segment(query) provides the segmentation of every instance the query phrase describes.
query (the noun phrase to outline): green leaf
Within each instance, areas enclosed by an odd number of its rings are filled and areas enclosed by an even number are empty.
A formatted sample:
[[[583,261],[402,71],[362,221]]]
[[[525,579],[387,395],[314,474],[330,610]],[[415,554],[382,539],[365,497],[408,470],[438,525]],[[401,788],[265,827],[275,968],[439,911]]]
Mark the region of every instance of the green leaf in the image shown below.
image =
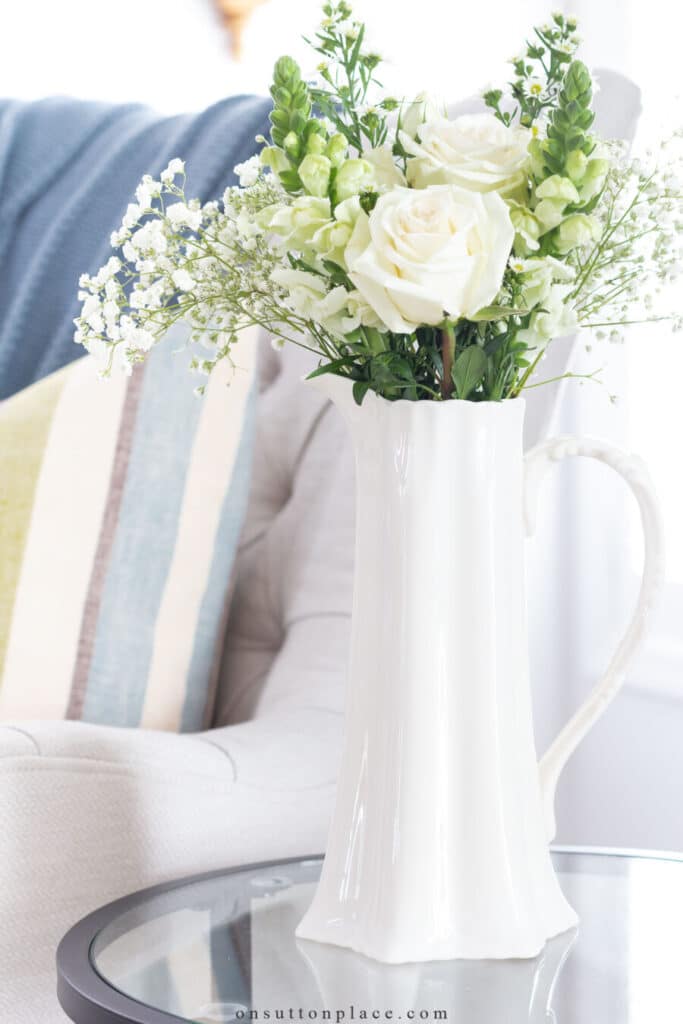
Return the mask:
[[[293,170],[287,170],[280,172],[279,177],[283,186],[288,192],[293,193],[300,191],[302,188],[302,184],[297,172]]]
[[[467,399],[472,392],[478,385],[484,376],[487,366],[486,356],[481,348],[475,344],[468,347],[459,354],[453,365],[452,376],[458,399]]]
[[[512,316],[520,316],[525,314],[528,310],[499,305],[490,305],[483,308],[469,318],[473,322],[485,322],[503,319]]]
[[[386,350],[387,346],[385,338],[380,331],[375,328],[369,327],[363,327],[363,333],[368,347],[373,354],[378,354]]]
[[[340,266],[329,260],[323,259],[322,263],[332,283],[336,285],[344,285],[349,291],[353,290],[353,286],[347,274]]]
[[[370,387],[370,381],[356,381],[353,385],[353,398],[358,405],[361,405],[366,394]]]
[[[310,380],[328,373],[337,373],[339,370],[355,364],[355,359],[351,357],[345,357],[325,363],[324,363],[308,374],[306,379]]]

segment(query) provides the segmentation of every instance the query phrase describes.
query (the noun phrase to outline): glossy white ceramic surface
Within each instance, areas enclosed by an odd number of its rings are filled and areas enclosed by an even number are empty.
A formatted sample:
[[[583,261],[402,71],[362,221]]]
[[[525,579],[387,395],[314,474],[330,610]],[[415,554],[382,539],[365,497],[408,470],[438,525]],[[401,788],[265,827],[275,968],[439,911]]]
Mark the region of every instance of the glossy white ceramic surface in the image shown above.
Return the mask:
[[[354,403],[349,382],[328,374],[315,380],[340,408],[351,430],[356,452],[357,482],[356,574],[345,746],[336,803],[322,875],[311,906],[297,929],[297,937],[345,946],[385,963],[535,957],[548,939],[574,926],[578,919],[561,892],[550,861],[547,828],[532,729],[524,592],[525,470],[522,448],[523,400],[495,403],[386,401],[369,392],[360,408]],[[546,803],[551,803],[556,777],[574,745],[560,736],[559,754],[549,751]],[[550,453],[538,450],[530,466],[537,473]],[[651,522],[651,557],[657,562],[657,524]]]

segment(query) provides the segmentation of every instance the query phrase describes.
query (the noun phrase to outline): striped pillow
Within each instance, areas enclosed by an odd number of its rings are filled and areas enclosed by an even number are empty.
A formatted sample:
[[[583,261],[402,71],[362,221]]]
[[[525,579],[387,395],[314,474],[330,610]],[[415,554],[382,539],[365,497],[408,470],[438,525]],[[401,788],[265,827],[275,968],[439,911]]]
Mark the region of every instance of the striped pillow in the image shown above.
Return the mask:
[[[130,378],[120,376],[98,383],[89,357],[78,361],[0,404],[0,720],[66,718],[105,724],[189,731],[209,724],[236,548],[247,500],[254,417],[256,339],[250,331],[235,349],[236,372],[224,362],[217,365],[203,399],[195,397],[186,362],[169,337]]]

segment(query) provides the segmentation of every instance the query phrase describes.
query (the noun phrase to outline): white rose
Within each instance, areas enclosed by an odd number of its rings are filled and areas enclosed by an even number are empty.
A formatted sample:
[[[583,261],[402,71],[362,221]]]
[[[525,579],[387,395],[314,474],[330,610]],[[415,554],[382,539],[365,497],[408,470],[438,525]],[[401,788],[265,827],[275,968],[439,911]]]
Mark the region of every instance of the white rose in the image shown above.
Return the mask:
[[[497,194],[473,192],[446,184],[419,190],[398,188],[380,197],[370,216],[360,213],[345,253],[350,279],[388,329],[396,333],[412,333],[420,324],[439,324],[447,314],[451,318],[469,317],[494,300],[500,288],[514,236],[507,205]]]
[[[532,134],[522,127],[506,127],[492,114],[482,113],[461,116],[453,120],[437,116],[419,126],[417,141],[401,132],[401,142],[410,156],[407,167],[407,176],[411,185],[420,189],[432,184],[454,184],[480,192],[495,191],[507,196],[522,190],[526,183],[529,156],[527,150]]]

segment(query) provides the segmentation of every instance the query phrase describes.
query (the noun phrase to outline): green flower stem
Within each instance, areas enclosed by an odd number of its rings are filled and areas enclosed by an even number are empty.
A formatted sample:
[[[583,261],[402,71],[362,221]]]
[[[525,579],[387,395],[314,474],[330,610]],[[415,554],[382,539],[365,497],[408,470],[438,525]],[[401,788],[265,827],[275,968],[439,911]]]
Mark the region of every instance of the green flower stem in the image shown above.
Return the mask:
[[[577,298],[588,277],[596,270],[598,262],[607,245],[616,232],[642,200],[642,195],[653,179],[653,175],[650,175],[639,188],[634,197],[622,214],[613,224],[609,215],[606,222],[609,226],[597,242],[587,260],[583,265],[571,297]],[[619,245],[629,244],[627,239]],[[613,209],[614,202],[610,208]]]
[[[455,357],[455,332],[452,325],[446,325],[441,331],[441,352],[443,369],[441,379],[440,389],[441,397],[445,400],[449,399],[453,394],[454,386],[452,375],[452,370]]]
[[[512,388],[510,394],[510,398],[514,398],[519,397],[520,393],[528,386],[527,383],[541,359],[544,353],[545,349],[540,349],[536,356],[524,372],[517,385]]]
[[[526,390],[547,385],[553,383],[568,379],[591,380],[601,384],[598,376],[602,371],[603,367],[589,373],[581,374],[569,372],[531,384],[526,386]]]
[[[588,329],[595,329],[609,327],[620,327],[649,324],[661,322],[669,322],[676,318],[670,315],[662,315],[658,316],[639,319],[606,321],[591,323],[586,323],[581,325]]]

